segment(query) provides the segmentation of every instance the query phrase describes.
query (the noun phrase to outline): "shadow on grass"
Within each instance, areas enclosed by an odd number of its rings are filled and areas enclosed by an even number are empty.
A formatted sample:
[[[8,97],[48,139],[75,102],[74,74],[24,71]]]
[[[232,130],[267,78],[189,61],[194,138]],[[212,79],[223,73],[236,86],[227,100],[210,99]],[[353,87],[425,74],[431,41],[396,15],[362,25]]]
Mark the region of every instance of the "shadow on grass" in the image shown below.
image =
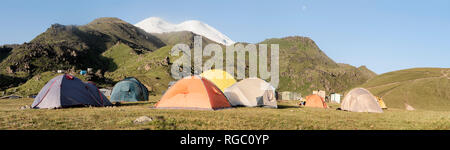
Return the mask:
[[[154,102],[147,102],[141,101],[143,102],[118,102],[114,103],[114,106],[120,107],[125,106],[135,106],[150,105],[156,103]]]
[[[283,109],[296,108],[302,108],[298,106],[286,105],[278,105],[278,109]]]

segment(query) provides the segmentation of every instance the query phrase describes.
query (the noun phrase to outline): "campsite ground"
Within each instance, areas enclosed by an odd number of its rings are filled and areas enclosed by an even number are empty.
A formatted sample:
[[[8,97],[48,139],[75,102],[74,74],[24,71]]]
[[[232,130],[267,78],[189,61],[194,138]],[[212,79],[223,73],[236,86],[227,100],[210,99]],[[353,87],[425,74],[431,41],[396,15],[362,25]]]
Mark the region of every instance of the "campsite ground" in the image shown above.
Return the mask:
[[[300,108],[297,106],[297,102],[290,101],[279,102],[280,109],[258,108],[237,108],[214,111],[182,110],[172,110],[150,109],[160,97],[156,96],[150,98],[150,102],[127,103],[120,107],[98,108],[75,108],[50,110],[46,109],[37,110],[33,109],[18,109],[22,106],[31,104],[34,99],[0,100],[0,129],[115,129],[139,129],[162,130],[183,129],[192,130],[198,129],[201,130],[269,130],[326,130],[331,129],[344,130],[370,130],[374,129],[383,130],[407,130],[418,129],[435,130],[450,129],[450,111],[425,111],[421,110],[411,111],[396,109],[390,109],[381,114],[371,113],[356,113],[335,110],[339,105],[332,104],[330,109]],[[132,121],[141,116],[150,116],[154,121],[143,124],[134,124]]]

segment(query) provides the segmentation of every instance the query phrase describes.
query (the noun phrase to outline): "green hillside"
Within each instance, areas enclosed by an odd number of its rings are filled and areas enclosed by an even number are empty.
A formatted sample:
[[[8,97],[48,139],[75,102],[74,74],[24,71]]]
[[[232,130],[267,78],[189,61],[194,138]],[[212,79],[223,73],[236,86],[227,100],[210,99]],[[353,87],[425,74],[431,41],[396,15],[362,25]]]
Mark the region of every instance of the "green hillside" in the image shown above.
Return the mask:
[[[135,77],[141,81],[149,90],[152,95],[160,94],[167,89],[169,82],[173,80],[170,74],[170,68],[169,64],[166,60],[166,58],[169,54],[171,46],[163,47],[153,52],[139,55],[134,53],[133,49],[123,44],[118,43],[110,49],[106,51],[102,54],[104,57],[112,59],[114,64],[117,65],[117,68],[110,72],[106,72],[104,76],[116,82],[117,82],[127,77]]]
[[[0,73],[16,76],[21,73],[28,78],[40,73],[60,69],[69,69],[75,67],[75,69],[84,69],[88,67],[96,69],[100,69],[105,67],[106,62],[102,59],[100,54],[118,42],[131,46],[136,52],[143,53],[155,50],[166,45],[162,41],[150,34],[128,23],[116,18],[101,18],[83,26],[79,26],[54,24],[49,29],[32,40],[31,42],[18,46],[11,51],[11,54],[0,63]]]
[[[280,52],[279,51],[280,59],[280,78],[279,91],[292,91],[301,92],[303,95],[312,93],[312,90],[320,89],[329,92],[342,92],[351,88],[362,84],[372,77],[376,76],[376,74],[368,69],[364,66],[357,68],[353,66],[345,64],[340,64],[335,62],[326,55],[310,38],[297,36],[293,37],[289,37],[277,39],[269,39],[259,43],[266,44],[279,44]]]
[[[374,95],[382,97],[388,107],[405,109],[405,103],[417,109],[430,110],[450,110],[450,69],[438,68],[417,68],[413,69],[409,69],[391,72],[380,75],[370,80],[366,83],[361,85],[371,91]]]
[[[28,96],[32,95],[37,94],[46,83],[53,78],[62,74],[59,74],[55,72],[43,72],[33,77],[25,82],[25,83],[13,88],[11,88],[5,91],[7,95],[8,94],[12,94],[13,93],[17,95]],[[84,81],[86,81],[86,77],[78,74],[73,74],[78,78],[79,78]]]

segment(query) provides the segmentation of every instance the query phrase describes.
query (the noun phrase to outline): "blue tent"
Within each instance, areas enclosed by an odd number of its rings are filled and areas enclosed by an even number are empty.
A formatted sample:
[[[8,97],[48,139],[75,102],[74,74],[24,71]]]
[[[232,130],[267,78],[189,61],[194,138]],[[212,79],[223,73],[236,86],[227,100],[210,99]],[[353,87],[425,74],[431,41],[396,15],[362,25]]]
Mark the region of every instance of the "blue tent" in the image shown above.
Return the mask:
[[[131,77],[129,77],[117,83],[114,87],[111,94],[111,99],[110,97],[111,102],[130,102],[143,101],[147,101],[149,96],[148,89],[140,82],[135,78]]]
[[[63,74],[53,78],[44,86],[36,97],[32,105],[32,108],[60,108],[78,106],[108,106],[112,104],[99,90],[94,84],[90,83],[86,83],[75,77],[67,74]]]

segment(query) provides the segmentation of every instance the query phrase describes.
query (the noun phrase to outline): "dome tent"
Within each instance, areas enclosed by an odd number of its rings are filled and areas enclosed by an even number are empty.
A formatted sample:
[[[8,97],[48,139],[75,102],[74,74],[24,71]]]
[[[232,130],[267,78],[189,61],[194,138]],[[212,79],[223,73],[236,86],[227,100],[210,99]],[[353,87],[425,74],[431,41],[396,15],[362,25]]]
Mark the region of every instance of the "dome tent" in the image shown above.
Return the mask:
[[[306,100],[305,107],[324,108],[328,108],[328,107],[324,100],[323,99],[323,98],[316,94],[312,94],[314,95],[310,95],[306,97]]]
[[[379,107],[378,101],[369,91],[363,88],[357,88],[352,90],[344,97],[344,98],[341,104],[341,109],[344,110],[354,112],[367,112],[382,113],[383,111],[380,106]]]
[[[213,69],[203,72],[203,73],[199,75],[209,80],[215,84],[219,89],[223,91],[227,88],[233,85],[236,81],[233,76],[228,73],[225,71],[217,69]]]
[[[376,97],[377,99],[377,101],[379,105],[382,109],[388,109],[384,101],[381,97]]]
[[[205,78],[198,76],[189,76],[191,77],[186,77],[178,81],[166,91],[161,100],[156,104],[156,108],[163,109],[191,109],[210,110],[214,110],[226,108],[230,108],[231,106],[227,99],[218,87],[217,87],[210,81]]]
[[[249,78],[241,81],[227,88],[224,92],[230,102],[231,106],[237,106],[256,107],[260,106],[273,108],[277,108],[277,102],[275,96],[275,88],[268,83],[261,79],[257,78]]]
[[[77,106],[86,106],[84,105],[93,106],[108,106],[112,105],[108,99],[104,96],[94,84],[90,83],[84,83],[79,79],[73,76],[66,74],[57,76],[52,79],[44,86],[36,97],[31,107],[39,109],[40,108],[61,108]]]
[[[136,78],[132,77],[128,77],[123,80],[118,82],[114,87],[111,93],[111,99],[110,97],[111,102],[132,102],[143,101],[147,101],[149,96],[148,89],[139,81]]]

